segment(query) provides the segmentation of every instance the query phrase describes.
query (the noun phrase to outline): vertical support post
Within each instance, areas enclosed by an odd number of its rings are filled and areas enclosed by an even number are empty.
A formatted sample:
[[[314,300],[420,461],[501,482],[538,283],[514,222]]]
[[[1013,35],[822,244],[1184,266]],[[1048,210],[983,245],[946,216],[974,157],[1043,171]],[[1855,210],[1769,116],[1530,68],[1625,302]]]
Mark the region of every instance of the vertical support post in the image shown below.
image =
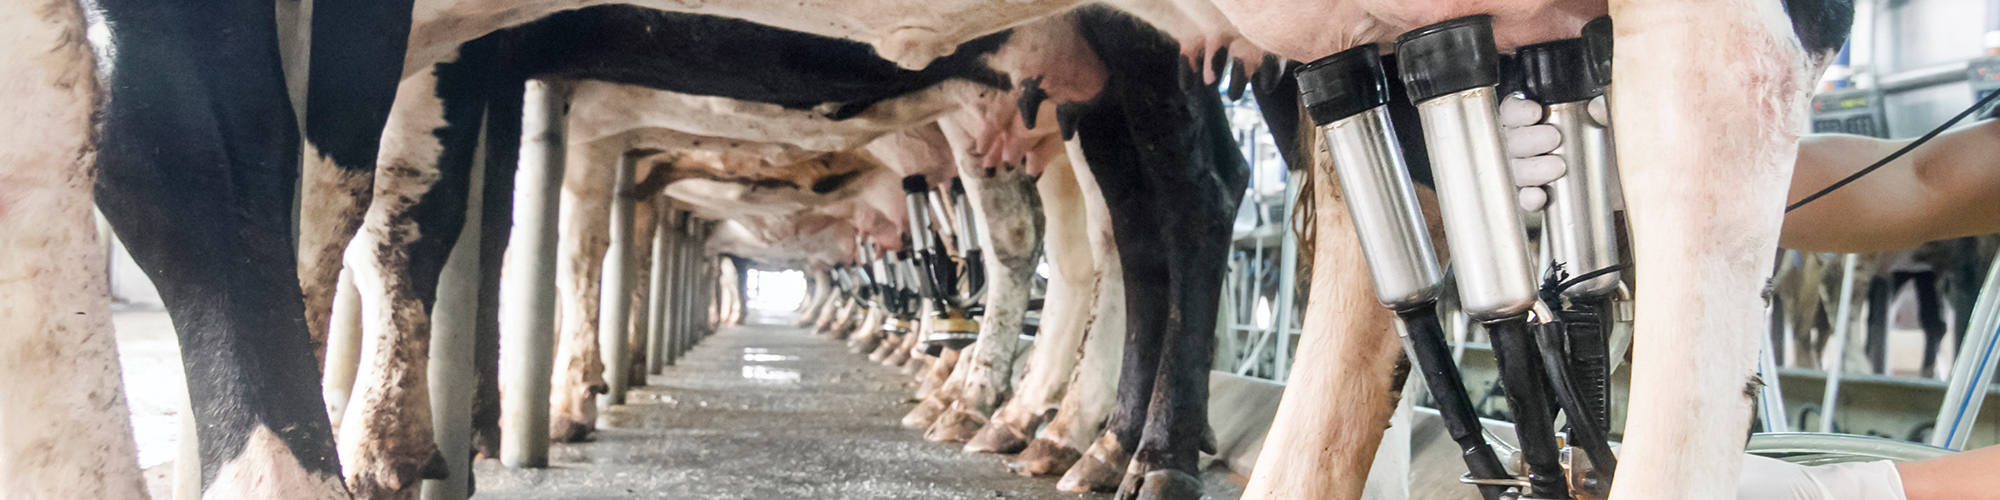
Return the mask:
[[[1281,236],[1278,289],[1275,304],[1275,371],[1273,380],[1284,381],[1288,378],[1291,361],[1291,325],[1295,300],[1298,242],[1293,226],[1292,214],[1299,191],[1299,182],[1287,182],[1284,190]]]
[[[1847,340],[1852,310],[1851,303],[1858,260],[1858,254],[1846,254],[1843,258],[1842,282],[1840,287],[1834,331],[1832,350],[1836,356],[1828,368],[1826,386],[1824,391],[1818,432],[1834,432],[1833,427],[1839,389],[1843,376],[1848,344]]]
[[[511,258],[505,264],[502,293],[502,346],[501,373],[503,388],[501,462],[510,467],[546,467],[549,443],[549,402],[553,365],[557,224],[565,151],[564,115],[568,99],[566,85],[540,80],[529,80],[524,95],[520,164],[516,179],[515,222],[510,239]]]
[[[670,233],[677,227],[671,221],[675,211],[664,194],[655,201],[655,231],[651,249],[653,253],[649,284],[649,315],[646,327],[648,336],[647,369],[650,374],[660,374],[666,363],[665,358],[668,326],[667,310],[671,276],[669,274],[672,264],[669,260],[673,243],[679,240]]]
[[[470,175],[467,215],[458,240],[453,247],[439,277],[431,322],[430,362],[427,369],[435,442],[442,454],[448,473],[446,480],[424,480],[421,493],[422,500],[464,500],[470,496],[470,451],[472,447],[472,408],[477,378],[474,360],[481,277],[481,252],[483,233],[484,168],[473,168]],[[484,159],[474,158],[474,165],[484,165]]]
[[[600,354],[606,370],[603,375],[608,391],[598,397],[599,408],[625,404],[625,391],[629,388],[630,350],[627,333],[630,323],[633,275],[632,260],[635,201],[632,196],[635,156],[628,153],[621,156],[616,169],[609,222],[610,243],[601,270],[602,284],[600,288],[598,338]]]

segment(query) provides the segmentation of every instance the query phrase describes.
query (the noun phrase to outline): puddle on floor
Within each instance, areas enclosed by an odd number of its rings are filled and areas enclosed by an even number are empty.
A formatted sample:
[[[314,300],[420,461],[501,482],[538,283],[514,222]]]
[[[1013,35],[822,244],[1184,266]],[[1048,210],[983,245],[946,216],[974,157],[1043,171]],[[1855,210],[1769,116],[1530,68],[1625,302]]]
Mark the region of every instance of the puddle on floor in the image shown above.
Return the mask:
[[[802,377],[799,371],[759,365],[742,366],[741,373],[742,378],[761,382],[776,383],[798,383]]]

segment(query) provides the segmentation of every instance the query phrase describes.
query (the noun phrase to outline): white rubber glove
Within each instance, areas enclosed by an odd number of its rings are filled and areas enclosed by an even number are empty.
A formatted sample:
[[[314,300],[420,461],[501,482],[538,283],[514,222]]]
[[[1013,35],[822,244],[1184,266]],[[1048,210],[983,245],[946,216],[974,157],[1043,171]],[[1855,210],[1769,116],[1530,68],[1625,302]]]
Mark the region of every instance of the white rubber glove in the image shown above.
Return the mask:
[[[1740,500],[1906,500],[1901,478],[1892,462],[1882,461],[1811,466],[1796,465],[1778,460],[1754,455],[1746,455],[1736,498]]]
[[[1547,202],[1547,194],[1543,187],[1564,175],[1566,166],[1562,159],[1549,153],[1561,145],[1562,138],[1555,126],[1539,123],[1544,119],[1545,107],[1515,94],[1504,98],[1500,106],[1499,113],[1504,136],[1503,140],[1515,183],[1519,189],[1519,201],[1522,208],[1528,211],[1540,211]],[[1604,125],[1609,123],[1607,106],[1604,97],[1598,96],[1586,107],[1593,119]]]

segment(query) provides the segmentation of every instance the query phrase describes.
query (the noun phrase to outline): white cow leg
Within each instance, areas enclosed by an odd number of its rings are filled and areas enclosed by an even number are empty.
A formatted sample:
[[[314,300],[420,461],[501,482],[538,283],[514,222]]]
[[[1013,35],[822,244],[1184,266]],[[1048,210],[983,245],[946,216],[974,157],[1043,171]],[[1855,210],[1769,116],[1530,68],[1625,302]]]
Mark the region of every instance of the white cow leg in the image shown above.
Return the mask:
[[[602,261],[609,246],[609,215],[616,163],[623,147],[614,140],[588,144],[570,144],[565,163],[572,166],[565,171],[561,201],[561,234],[557,257],[558,325],[550,402],[549,432],[553,442],[573,442],[587,439],[594,433],[597,414],[595,395],[606,392],[603,364],[599,354],[598,329]]]
[[[1609,6],[1616,28],[1614,71],[1610,100],[1634,250],[1637,290],[1630,405],[1619,475],[1611,498],[1622,500],[1734,497],[1742,460],[1742,444],[1757,387],[1756,362],[1764,323],[1761,291],[1773,259],[1805,108],[1809,71],[1780,2],[1741,0],[1691,0],[1679,2],[1614,1]]]
[[[385,134],[375,182],[376,193],[362,228],[346,254],[346,263],[361,298],[362,340],[354,390],[338,436],[340,456],[350,490],[363,498],[414,498],[420,473],[440,472],[444,464],[433,439],[431,403],[427,378],[431,321],[422,298],[434,290],[419,290],[414,275],[425,271],[412,268],[412,244],[432,232],[452,234],[439,228],[419,227],[417,217],[418,203],[442,178],[437,159],[441,144],[432,131],[445,126],[443,103],[437,96],[437,74],[433,69],[407,79],[399,86],[396,102]]]
[[[973,361],[971,353],[979,348],[978,340],[960,351],[951,362],[947,363],[942,359],[933,363],[933,370],[940,370],[947,375],[937,387],[903,418],[902,425],[907,428],[916,429],[929,429],[951,406],[952,402],[956,401],[965,384],[965,378]]]
[[[921,360],[925,365],[925,369],[920,372],[919,386],[913,397],[919,401],[929,400],[932,394],[948,380],[959,359],[962,355],[962,351],[958,349],[942,349],[940,355]],[[936,413],[942,410],[940,406],[928,409],[926,415],[915,420],[923,422],[927,425],[930,421],[935,419]]]
[[[1087,236],[1095,269],[1095,303],[1087,333],[1083,341],[1081,357],[1074,370],[1057,414],[1010,466],[1019,473],[1029,475],[1053,475],[1065,473],[1099,434],[1112,413],[1116,398],[1115,392],[1124,349],[1125,329],[1125,295],[1121,262],[1111,233],[1112,229],[1108,208],[1096,181],[1075,142],[1065,143],[1082,197]]]
[[[1094,263],[1091,258],[1081,195],[1067,156],[1056,155],[1036,184],[1046,212],[1044,245],[1051,275],[1038,333],[1016,393],[966,445],[965,451],[985,453],[1018,453],[1026,447],[1034,431],[1058,408],[1079,358],[1079,351],[1089,325],[1096,295]]]
[[[0,287],[0,324],[7,325],[0,344],[8,359],[0,364],[0,462],[0,490],[11,498],[97,498],[123,500],[147,498],[139,470],[109,310],[104,244],[99,241],[92,213],[93,146],[92,114],[98,90],[90,48],[81,42],[85,20],[76,3],[59,0],[14,2],[0,8],[0,23],[9,33],[10,45],[0,62],[11,83],[0,89],[0,102],[9,103],[0,116],[13,126],[0,139],[0,206]]]
[[[1338,182],[1326,161],[1316,161],[1312,204],[1316,220],[1311,291],[1302,324],[1303,335],[1282,398],[1243,498],[1247,499],[1284,498],[1360,499],[1366,478],[1400,392],[1407,365],[1398,366],[1403,356],[1391,310],[1378,305],[1350,214],[1338,194]]]

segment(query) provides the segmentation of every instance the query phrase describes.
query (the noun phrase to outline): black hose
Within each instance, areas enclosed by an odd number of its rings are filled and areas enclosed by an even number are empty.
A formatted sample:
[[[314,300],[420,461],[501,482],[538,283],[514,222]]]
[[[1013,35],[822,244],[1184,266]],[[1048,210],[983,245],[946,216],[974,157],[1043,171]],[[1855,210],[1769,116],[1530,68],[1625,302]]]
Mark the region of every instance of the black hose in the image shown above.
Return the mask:
[[[1555,324],[1544,324],[1534,328],[1541,354],[1541,361],[1548,380],[1564,412],[1570,416],[1568,420],[1568,443],[1582,449],[1587,455],[1595,474],[1585,486],[1600,496],[1608,496],[1617,461],[1610,448],[1607,427],[1600,423],[1588,405],[1589,401],[1578,385],[1570,383],[1575,378],[1572,367],[1580,371],[1584,367],[1566,366],[1562,347],[1564,331]]]
[[[1471,477],[1477,479],[1512,479],[1483,435],[1483,429],[1444,337],[1432,302],[1397,313],[1405,324],[1414,361],[1451,437],[1459,446]],[[1487,500],[1497,500],[1508,488],[1503,486],[1481,485],[1481,494]]]
[[[1486,323],[1503,385],[1507,388],[1507,398],[1514,420],[1521,451],[1528,468],[1528,477],[1534,498],[1569,499],[1566,477],[1560,465],[1560,451],[1555,437],[1554,414],[1539,351],[1534,336],[1529,333],[1525,316]]]

